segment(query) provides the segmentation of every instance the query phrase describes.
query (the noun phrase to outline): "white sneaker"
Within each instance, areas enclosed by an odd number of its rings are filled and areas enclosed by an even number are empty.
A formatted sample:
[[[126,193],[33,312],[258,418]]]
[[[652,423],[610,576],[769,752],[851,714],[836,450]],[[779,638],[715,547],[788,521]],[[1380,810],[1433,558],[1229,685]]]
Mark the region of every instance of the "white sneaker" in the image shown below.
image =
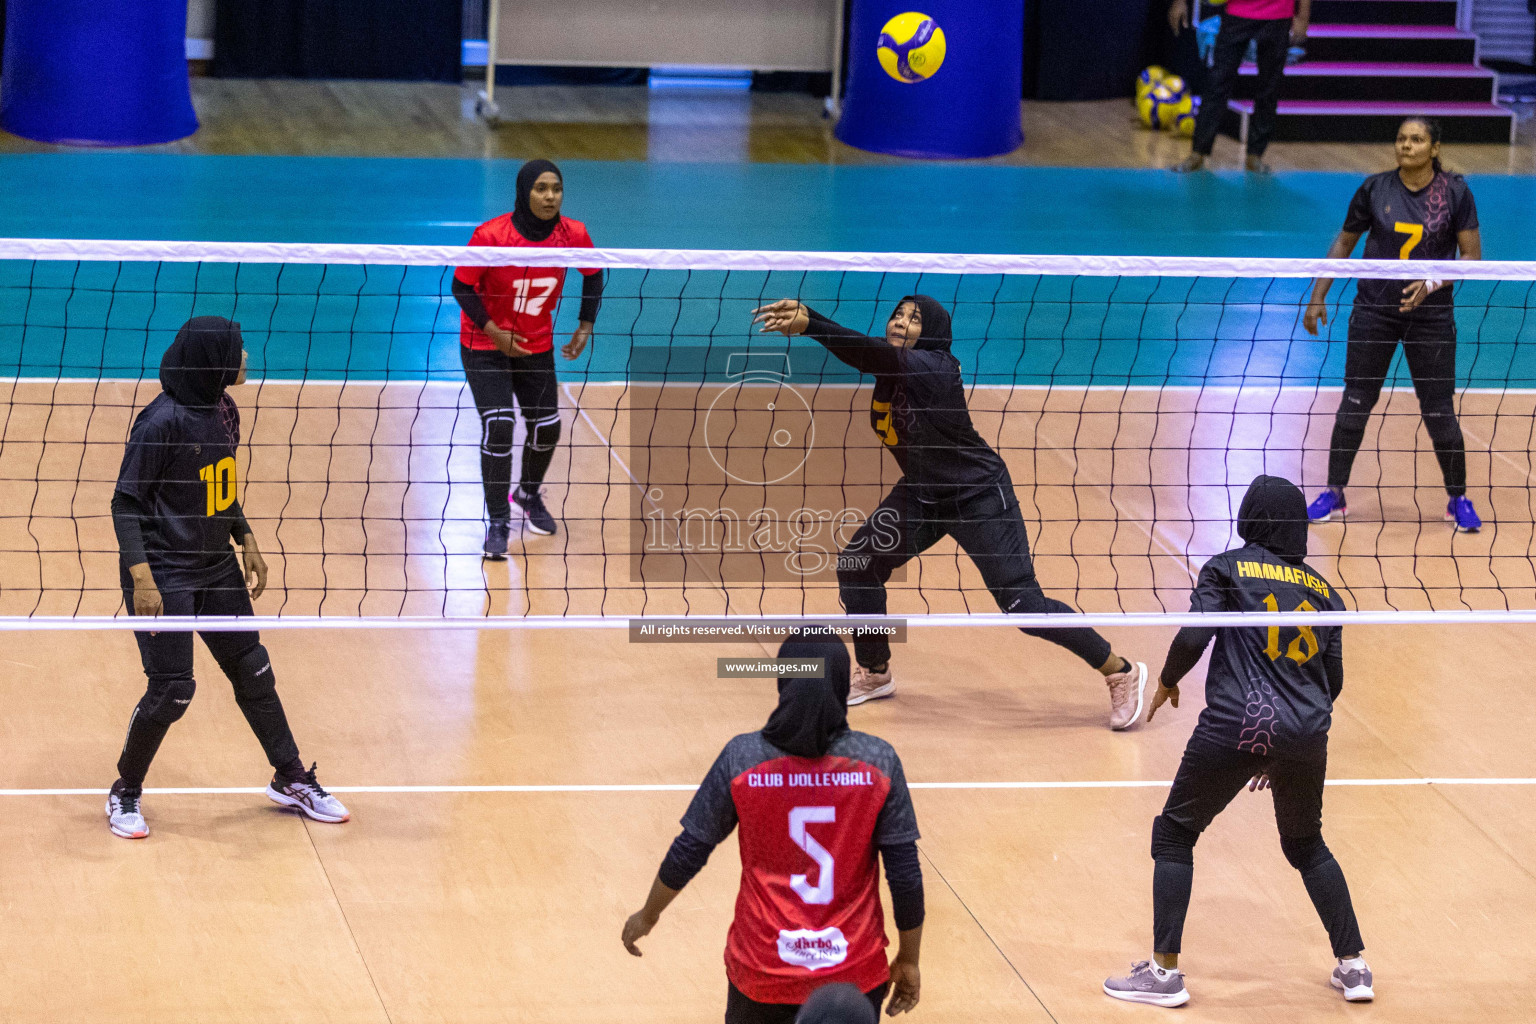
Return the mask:
[[[130,790],[120,779],[115,781],[109,792],[105,809],[111,831],[119,837],[130,839],[140,839],[148,836],[149,830],[140,809],[140,790]]]
[[[1357,969],[1344,966],[1341,962],[1334,968],[1330,980],[1332,987],[1341,991],[1346,1001],[1355,1002],[1373,1001],[1374,996],[1372,971],[1361,959],[1362,967]]]
[[[1110,728],[1115,731],[1127,729],[1137,721],[1143,709],[1148,672],[1145,663],[1133,662],[1128,670],[1105,677],[1111,702]]]
[[[884,672],[875,672],[863,666],[855,666],[850,683],[850,690],[847,706],[855,706],[868,701],[890,697],[896,692],[889,665]]]
[[[275,776],[266,789],[266,796],[279,805],[293,807],[314,820],[330,823],[341,823],[349,820],[349,812],[341,802],[321,787],[316,778],[315,767],[312,763],[311,768],[297,780],[285,782]]]

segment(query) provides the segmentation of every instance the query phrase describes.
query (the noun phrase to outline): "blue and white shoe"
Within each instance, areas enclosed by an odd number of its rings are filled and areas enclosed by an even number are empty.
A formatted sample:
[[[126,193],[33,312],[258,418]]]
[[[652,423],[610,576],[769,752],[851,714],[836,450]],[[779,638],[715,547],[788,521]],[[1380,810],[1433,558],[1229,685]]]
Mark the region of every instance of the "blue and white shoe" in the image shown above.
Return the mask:
[[[1445,514],[1446,521],[1455,523],[1455,529],[1459,532],[1477,533],[1482,525],[1482,521],[1476,512],[1472,502],[1464,496],[1452,498],[1448,503]]]
[[[1373,981],[1373,974],[1364,960],[1360,958],[1347,963],[1340,961],[1333,971],[1330,980],[1331,985],[1342,993],[1346,1001],[1355,1002],[1366,1002],[1374,1000]]]
[[[1315,523],[1331,521],[1335,516],[1341,519],[1347,515],[1347,507],[1343,495],[1329,488],[1322,492],[1307,508],[1309,521]]]

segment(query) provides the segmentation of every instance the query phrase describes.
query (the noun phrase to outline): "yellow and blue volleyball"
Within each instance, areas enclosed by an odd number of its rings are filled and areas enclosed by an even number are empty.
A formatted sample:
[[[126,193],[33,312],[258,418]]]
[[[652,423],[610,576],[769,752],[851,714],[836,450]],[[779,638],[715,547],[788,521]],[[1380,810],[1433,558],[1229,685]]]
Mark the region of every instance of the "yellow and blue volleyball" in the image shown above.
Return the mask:
[[[940,69],[946,54],[946,42],[944,32],[928,15],[916,12],[906,12],[892,17],[882,28],[877,45],[877,55],[880,65],[894,79],[908,84],[924,81]]]
[[[1169,74],[1164,76],[1158,84],[1176,97],[1183,94],[1187,93],[1188,89],[1184,79],[1180,76],[1173,74]]]
[[[1136,96],[1138,100],[1158,84],[1167,74],[1166,70],[1160,66],[1154,65],[1146,68],[1138,76],[1136,86]]]
[[[1187,94],[1176,95],[1160,84],[1137,100],[1138,113],[1143,124],[1154,129],[1173,128],[1179,113],[1187,113],[1191,108],[1191,101]]]

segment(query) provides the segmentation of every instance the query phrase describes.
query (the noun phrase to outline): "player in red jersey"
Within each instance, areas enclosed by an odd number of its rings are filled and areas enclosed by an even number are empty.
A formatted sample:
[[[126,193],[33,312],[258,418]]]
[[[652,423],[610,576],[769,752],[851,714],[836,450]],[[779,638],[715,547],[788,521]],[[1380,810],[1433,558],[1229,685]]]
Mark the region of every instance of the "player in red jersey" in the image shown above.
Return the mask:
[[[500,561],[506,554],[513,502],[519,507],[530,530],[543,536],[555,533],[556,523],[544,504],[539,490],[561,433],[553,344],[553,321],[564,286],[565,268],[499,267],[457,267],[451,289],[461,309],[461,359],[482,423],[481,466],[489,522],[483,547],[486,558]],[[583,223],[561,215],[563,180],[558,168],[548,160],[526,162],[517,175],[515,210],[479,225],[469,241],[470,246],[590,248],[594,245]],[[578,327],[560,351],[568,361],[579,357],[589,342],[602,297],[603,277],[600,268],[582,268],[583,285]],[[515,418],[514,397],[526,425],[521,478],[516,490],[509,495]]]
[[[790,635],[778,651],[780,659],[824,659],[820,678],[780,678],[778,705],[762,730],[737,736],[726,745],[693,798],[643,908],[626,920],[622,940],[630,954],[641,955],[636,943],[653,929],[663,911],[737,825],[743,874],[724,956],[729,980],[726,1024],[790,1024],[813,990],[830,983],[851,982],[877,1010],[893,987],[887,1014],[894,1015],[915,1007],[920,992],[919,956],[924,908],[915,814],[899,757],[886,741],[847,728],[850,654],[841,640],[810,630]],[[885,961],[886,936],[876,868],[876,850],[884,861],[900,943],[895,961]]]

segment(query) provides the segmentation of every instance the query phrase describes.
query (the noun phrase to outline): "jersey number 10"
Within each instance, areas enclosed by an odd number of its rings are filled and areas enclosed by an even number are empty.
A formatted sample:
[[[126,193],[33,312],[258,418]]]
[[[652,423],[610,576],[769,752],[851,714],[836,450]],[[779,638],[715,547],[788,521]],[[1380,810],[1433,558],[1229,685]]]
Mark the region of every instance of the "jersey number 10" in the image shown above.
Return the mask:
[[[233,457],[225,457],[216,463],[202,467],[199,471],[199,478],[206,483],[206,515],[210,517],[229,508],[236,501],[237,481],[237,471],[236,462]]]
[[[1297,636],[1293,638],[1284,652],[1285,656],[1290,658],[1299,665],[1309,660],[1319,652],[1320,646],[1311,626],[1302,625],[1297,628]],[[1267,632],[1267,644],[1263,652],[1276,662],[1282,655],[1280,644],[1280,626],[1270,626]],[[1277,599],[1271,594],[1265,597],[1263,603],[1268,611],[1275,612],[1279,610]],[[1302,600],[1294,610],[1299,611],[1317,611],[1308,600]]]

